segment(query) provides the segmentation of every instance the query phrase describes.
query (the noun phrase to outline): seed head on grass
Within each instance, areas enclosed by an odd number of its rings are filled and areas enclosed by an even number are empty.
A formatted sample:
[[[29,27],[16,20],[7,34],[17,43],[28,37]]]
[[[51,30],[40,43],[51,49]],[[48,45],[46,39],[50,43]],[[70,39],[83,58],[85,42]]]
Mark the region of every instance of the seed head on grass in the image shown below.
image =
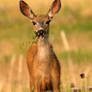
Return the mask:
[[[84,79],[85,78],[85,74],[83,73],[80,74],[81,79]]]
[[[90,91],[92,91],[92,86],[89,86],[88,89]]]
[[[71,88],[74,88],[75,86],[74,82],[73,84],[72,82],[70,85]]]
[[[65,90],[62,91],[65,92]]]
[[[73,92],[80,92],[82,91],[78,88],[73,88]]]

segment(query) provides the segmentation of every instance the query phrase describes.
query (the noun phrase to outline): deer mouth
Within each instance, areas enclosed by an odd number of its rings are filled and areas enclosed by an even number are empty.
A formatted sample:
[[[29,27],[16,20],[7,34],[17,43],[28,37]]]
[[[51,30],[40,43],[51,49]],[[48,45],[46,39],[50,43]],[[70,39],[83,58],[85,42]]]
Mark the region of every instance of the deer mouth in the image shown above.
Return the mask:
[[[44,39],[45,35],[46,35],[46,31],[40,30],[39,29],[37,33],[36,31],[36,36],[40,39]]]

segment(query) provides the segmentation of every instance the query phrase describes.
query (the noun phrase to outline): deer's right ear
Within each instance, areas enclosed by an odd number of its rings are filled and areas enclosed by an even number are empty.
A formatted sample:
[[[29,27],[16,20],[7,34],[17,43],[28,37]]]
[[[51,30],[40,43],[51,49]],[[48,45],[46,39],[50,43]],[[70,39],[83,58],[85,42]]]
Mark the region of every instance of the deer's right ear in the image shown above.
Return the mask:
[[[19,2],[20,6],[20,10],[22,13],[24,15],[31,19],[32,19],[36,16],[30,8],[27,3],[26,3],[22,0],[20,0],[20,4]]]

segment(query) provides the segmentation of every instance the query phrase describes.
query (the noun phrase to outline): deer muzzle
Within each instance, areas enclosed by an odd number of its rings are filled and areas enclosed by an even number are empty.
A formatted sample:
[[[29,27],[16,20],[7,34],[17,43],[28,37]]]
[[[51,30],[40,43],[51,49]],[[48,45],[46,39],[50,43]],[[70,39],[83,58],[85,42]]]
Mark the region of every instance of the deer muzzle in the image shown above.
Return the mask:
[[[36,36],[41,39],[45,37],[46,33],[46,31],[42,30],[38,30],[38,32],[36,32]]]

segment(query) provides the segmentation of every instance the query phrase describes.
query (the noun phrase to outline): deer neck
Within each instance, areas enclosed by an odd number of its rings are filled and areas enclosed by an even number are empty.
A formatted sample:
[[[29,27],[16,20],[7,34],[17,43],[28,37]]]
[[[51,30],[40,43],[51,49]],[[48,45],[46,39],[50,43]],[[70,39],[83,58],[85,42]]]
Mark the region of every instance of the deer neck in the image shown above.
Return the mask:
[[[40,39],[42,40],[38,40],[38,44],[37,42],[38,48],[43,47],[46,45],[50,44],[49,43],[48,39]]]
[[[49,57],[47,56],[49,56],[51,51],[49,41],[44,39],[45,40],[42,40],[38,41],[38,58],[41,60],[45,59],[44,60],[47,58]]]

